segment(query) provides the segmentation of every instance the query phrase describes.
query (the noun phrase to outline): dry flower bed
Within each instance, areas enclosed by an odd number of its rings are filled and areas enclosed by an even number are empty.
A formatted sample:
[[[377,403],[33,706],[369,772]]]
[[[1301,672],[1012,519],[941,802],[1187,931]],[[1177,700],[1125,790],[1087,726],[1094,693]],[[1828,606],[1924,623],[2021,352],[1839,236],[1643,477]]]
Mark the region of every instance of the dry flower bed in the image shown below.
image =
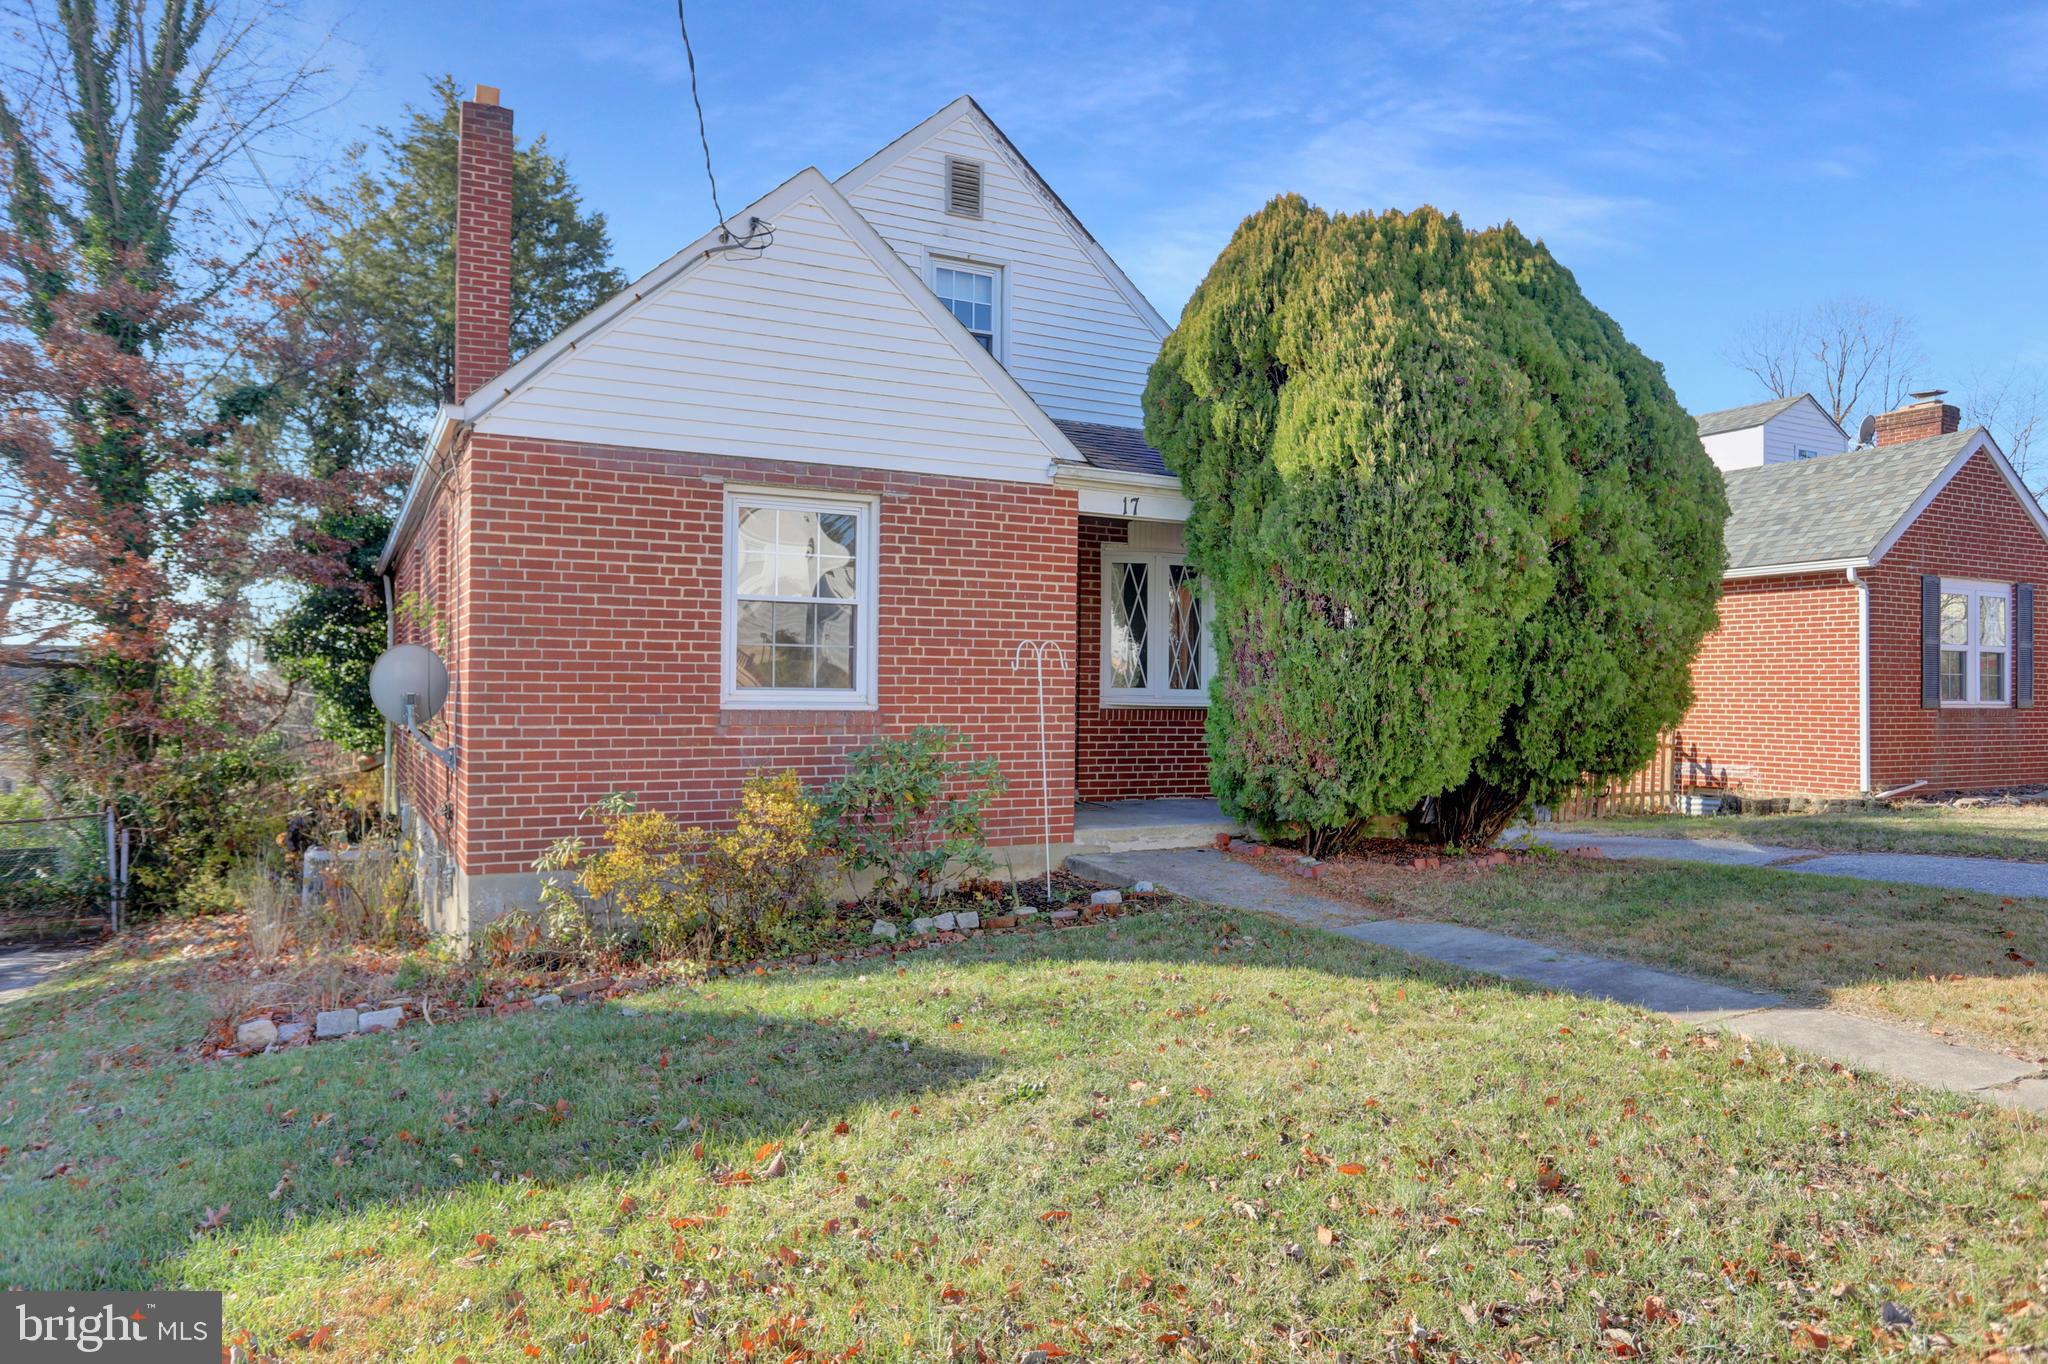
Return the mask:
[[[413,1026],[436,1026],[463,1020],[589,1003],[640,993],[666,980],[704,974],[677,963],[640,963],[634,970],[592,974],[589,970],[505,972],[485,984],[482,1002],[467,1006],[444,994],[381,992],[343,994],[351,1002],[322,1010],[311,1003],[281,998],[306,982],[304,969],[286,967],[276,978],[251,985],[244,979],[234,981],[234,994],[265,993],[279,998],[263,1007],[230,1009],[196,1051],[204,1058],[235,1058]],[[1046,931],[1117,916],[1158,903],[1166,897],[1152,892],[1122,892],[1119,904],[1069,904],[1059,897],[1087,883],[1056,873],[1054,899],[1045,902],[1043,878],[1033,883],[1037,896],[1018,894],[1022,911],[981,915],[972,928],[934,929],[908,937],[845,943],[783,957],[710,967],[710,973],[737,977],[900,955],[1000,934]],[[246,938],[230,930],[225,957],[247,961]],[[955,895],[933,905],[935,918],[955,918],[964,911],[940,909],[962,898]],[[1041,912],[1032,899],[1059,906]],[[990,909],[987,899],[970,901]]]

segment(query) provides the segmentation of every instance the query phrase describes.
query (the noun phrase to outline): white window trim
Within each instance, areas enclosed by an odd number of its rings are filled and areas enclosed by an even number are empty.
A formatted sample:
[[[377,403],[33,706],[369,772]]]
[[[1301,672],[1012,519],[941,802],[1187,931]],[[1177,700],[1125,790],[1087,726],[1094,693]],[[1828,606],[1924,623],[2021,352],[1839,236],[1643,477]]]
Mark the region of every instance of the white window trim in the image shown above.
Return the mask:
[[[1966,698],[1957,700],[1942,698],[1939,703],[1942,709],[2007,709],[2013,706],[2014,664],[2014,595],[2011,584],[1942,578],[1939,585],[1940,596],[1963,595],[1968,599],[1967,642],[1961,650],[1965,655],[1964,675]],[[1985,597],[2001,598],[2005,604],[2006,643],[1988,650],[1980,643],[1980,600]],[[2003,654],[2004,677],[2001,700],[1980,700],[1981,683],[1978,656],[1989,650]],[[1937,637],[1937,653],[1956,652],[1958,647],[1941,642]]]
[[[1202,599],[1202,675],[1198,689],[1173,690],[1161,685],[1140,689],[1113,687],[1110,648],[1114,617],[1114,603],[1111,588],[1113,565],[1142,562],[1149,565],[1147,615],[1148,627],[1147,677],[1162,680],[1168,675],[1167,656],[1170,631],[1159,627],[1163,622],[1170,567],[1187,565],[1183,551],[1134,550],[1120,544],[1103,545],[1098,586],[1100,625],[1099,656],[1100,708],[1205,708],[1210,704],[1209,685],[1215,674],[1216,659],[1211,632],[1213,604],[1205,593]]]
[[[1007,364],[1008,307],[1006,267],[999,263],[963,255],[951,255],[927,252],[925,281],[944,306],[943,296],[937,296],[937,271],[943,268],[989,275],[992,279],[992,356],[1000,363]],[[954,317],[955,324],[964,326]]]
[[[733,710],[872,710],[878,707],[879,498],[869,495],[782,488],[755,488],[728,485],[724,496],[721,598],[721,708]],[[857,610],[856,675],[861,684],[852,689],[740,689],[736,684],[738,510],[741,506],[858,512],[861,519],[856,558]]]

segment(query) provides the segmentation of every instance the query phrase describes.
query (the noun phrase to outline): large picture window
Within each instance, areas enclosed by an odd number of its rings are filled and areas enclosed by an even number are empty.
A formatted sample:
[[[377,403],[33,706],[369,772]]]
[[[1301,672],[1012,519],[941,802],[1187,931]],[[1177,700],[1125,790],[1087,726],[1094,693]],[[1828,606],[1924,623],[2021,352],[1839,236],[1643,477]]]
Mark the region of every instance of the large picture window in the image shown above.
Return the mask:
[[[2011,589],[2008,585],[1943,579],[1938,600],[1940,702],[1945,706],[2000,706],[2009,705],[2013,633]]]
[[[1105,549],[1102,576],[1102,697],[1104,704],[1189,706],[1207,704],[1207,687],[1214,670],[1209,631],[1209,607],[1197,576],[1179,554],[1135,551],[1113,546]]]
[[[875,508],[872,499],[825,494],[733,493],[726,499],[723,700],[729,706],[863,708],[875,702]]]

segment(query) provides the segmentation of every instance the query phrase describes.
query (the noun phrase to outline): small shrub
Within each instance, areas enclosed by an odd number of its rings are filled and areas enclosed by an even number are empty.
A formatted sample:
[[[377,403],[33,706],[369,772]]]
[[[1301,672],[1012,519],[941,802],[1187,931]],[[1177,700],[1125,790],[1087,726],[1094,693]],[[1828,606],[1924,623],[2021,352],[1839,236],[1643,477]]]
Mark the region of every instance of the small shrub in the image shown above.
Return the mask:
[[[518,965],[542,948],[546,937],[541,917],[527,910],[513,910],[491,920],[478,934],[477,950],[486,966],[495,968]]]
[[[616,792],[584,812],[602,824],[603,850],[592,852],[579,836],[559,840],[535,865],[548,876],[540,893],[548,943],[569,951],[611,944],[621,923],[633,927],[654,953],[708,962],[756,955],[784,944],[793,926],[822,906],[822,858],[816,842],[818,812],[792,773],[748,778],[729,831],[717,834],[680,826],[664,812],[637,808],[631,795]]]
[[[818,839],[820,808],[804,791],[793,771],[774,775],[754,775],[745,783],[731,830],[712,837],[698,867],[698,882],[710,919],[711,945],[721,958],[748,957],[810,945],[806,929],[814,926],[824,905],[824,858]]]
[[[962,875],[986,877],[993,869],[983,823],[986,808],[1007,786],[994,757],[967,758],[972,742],[958,730],[923,725],[904,736],[881,739],[851,754],[847,775],[825,789],[819,799],[824,841],[849,873],[876,872],[871,898],[894,904],[931,898],[943,888],[949,869]]]

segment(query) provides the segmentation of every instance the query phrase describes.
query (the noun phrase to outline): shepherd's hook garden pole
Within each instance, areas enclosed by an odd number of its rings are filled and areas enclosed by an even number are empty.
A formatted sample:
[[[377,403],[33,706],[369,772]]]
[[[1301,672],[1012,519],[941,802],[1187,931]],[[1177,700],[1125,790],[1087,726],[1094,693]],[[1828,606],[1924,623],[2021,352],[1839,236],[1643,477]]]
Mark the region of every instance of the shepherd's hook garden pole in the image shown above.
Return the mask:
[[[1068,665],[1063,647],[1056,641],[1023,640],[1019,642],[1013,655],[1012,671],[1020,671],[1028,652],[1035,661],[1041,766],[1041,794],[1045,890],[1049,905],[1052,898],[1050,850],[1050,785],[1047,726],[1044,684],[1045,661],[1048,653],[1055,656],[1063,672]]]

